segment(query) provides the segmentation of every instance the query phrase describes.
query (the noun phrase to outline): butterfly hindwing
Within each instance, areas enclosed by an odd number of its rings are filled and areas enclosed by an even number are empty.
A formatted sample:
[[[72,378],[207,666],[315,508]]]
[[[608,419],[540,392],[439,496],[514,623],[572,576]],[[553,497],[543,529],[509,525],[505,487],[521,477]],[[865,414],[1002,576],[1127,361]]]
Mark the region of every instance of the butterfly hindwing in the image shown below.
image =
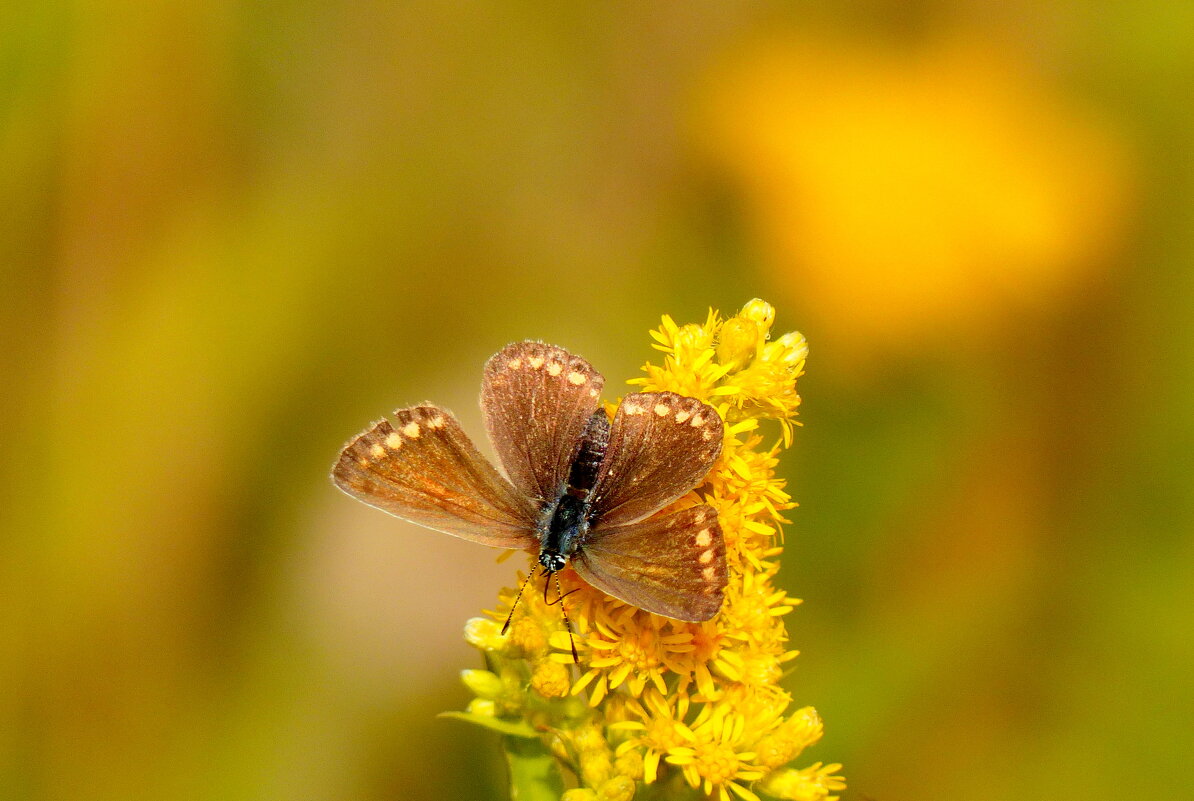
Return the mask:
[[[634,393],[624,397],[615,415],[606,452],[590,496],[591,516],[599,526],[615,526],[637,521],[664,507],[698,485],[709,471],[722,450],[723,422],[713,408],[696,399],[667,392]]]
[[[712,618],[721,607],[727,576],[724,542],[715,510],[706,504],[626,525],[595,529],[571,561],[576,572],[593,586],[627,603],[650,612],[685,621],[702,621]]]
[[[333,471],[333,480],[342,491],[366,503],[415,523],[485,545],[509,548],[539,547],[533,530],[539,513],[536,505],[508,483],[478,451],[449,411],[427,404],[395,411],[394,422],[381,420],[346,444]]]
[[[481,395],[481,405],[488,434],[502,465],[513,484],[526,495],[542,504],[554,501],[563,489],[589,419],[598,406],[604,379],[588,362],[559,347],[532,341],[509,344],[492,357],[485,366]]]

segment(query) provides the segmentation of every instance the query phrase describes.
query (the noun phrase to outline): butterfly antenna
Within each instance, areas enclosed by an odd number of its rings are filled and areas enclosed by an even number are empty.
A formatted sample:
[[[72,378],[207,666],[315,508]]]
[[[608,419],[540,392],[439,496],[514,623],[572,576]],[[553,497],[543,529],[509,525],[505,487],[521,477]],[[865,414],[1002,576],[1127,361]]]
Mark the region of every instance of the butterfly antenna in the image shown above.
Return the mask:
[[[512,620],[512,617],[520,599],[527,585],[535,575],[535,571],[531,570],[519,589],[500,634],[504,635],[508,629]]]
[[[575,664],[579,664],[579,657],[576,647],[573,633],[563,600],[568,596],[579,590],[579,588],[571,590],[567,593],[563,593],[560,584],[559,574],[555,573],[555,581],[557,589],[557,598],[554,602],[549,602],[548,605],[552,605],[559,604],[566,629],[569,635],[570,645]],[[546,586],[547,582],[545,582],[545,602],[546,600]]]

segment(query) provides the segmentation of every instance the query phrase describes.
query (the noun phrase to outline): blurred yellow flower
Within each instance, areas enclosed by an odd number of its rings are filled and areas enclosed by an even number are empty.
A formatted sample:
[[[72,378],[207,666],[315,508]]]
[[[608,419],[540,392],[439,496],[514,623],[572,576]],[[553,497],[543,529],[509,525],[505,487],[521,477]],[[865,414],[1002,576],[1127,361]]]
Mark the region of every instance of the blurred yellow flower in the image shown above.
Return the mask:
[[[646,391],[678,391],[710,403],[727,423],[722,453],[703,485],[675,503],[673,509],[707,502],[716,508],[726,544],[729,579],[721,612],[708,622],[692,623],[665,618],[628,605],[585,584],[570,568],[559,573],[573,632],[565,630],[559,608],[534,592],[521,595],[512,587],[501,591],[499,607],[466,626],[466,638],[485,653],[489,671],[465,671],[464,682],[478,698],[458,716],[510,735],[539,742],[542,754],[569,770],[577,785],[564,798],[630,800],[641,785],[668,784],[670,796],[757,800],[753,786],[769,776],[778,793],[796,788],[812,801],[827,800],[843,786],[836,765],[793,771],[787,765],[821,737],[821,720],[809,706],[788,714],[791,696],[778,685],[784,663],[797,656],[788,646],[783,617],[800,602],[774,587],[783,511],[794,506],[775,473],[779,450],[789,443],[800,398],[795,389],[809,349],[797,332],[770,339],[775,309],[756,299],[727,320],[712,310],[704,323],[680,326],[667,316],[652,336],[665,356],[662,365],[645,365],[645,376],[631,381]],[[765,447],[760,421],[779,421],[778,442]],[[515,607],[507,636],[498,629]]]
[[[740,187],[767,258],[824,332],[848,344],[897,343],[992,328],[1007,312],[1046,307],[1099,266],[1122,233],[1129,192],[1129,167],[1124,148],[1106,126],[1086,116],[1014,54],[961,38],[899,50],[846,42],[774,38],[752,44],[711,73],[697,116],[702,145]]]

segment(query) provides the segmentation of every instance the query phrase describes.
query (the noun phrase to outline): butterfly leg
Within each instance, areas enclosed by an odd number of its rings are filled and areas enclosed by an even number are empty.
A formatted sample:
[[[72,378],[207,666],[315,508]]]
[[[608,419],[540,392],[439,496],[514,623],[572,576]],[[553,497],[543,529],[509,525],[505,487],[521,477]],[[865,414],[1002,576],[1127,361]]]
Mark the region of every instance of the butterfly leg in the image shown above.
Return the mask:
[[[579,664],[579,658],[574,639],[573,633],[563,600],[568,596],[579,591],[580,588],[576,588],[566,593],[562,593],[558,572],[554,574],[557,591],[557,600],[547,602],[547,582],[545,582],[544,597],[544,601],[548,606],[559,604],[566,629],[569,635],[571,649],[575,664]]]

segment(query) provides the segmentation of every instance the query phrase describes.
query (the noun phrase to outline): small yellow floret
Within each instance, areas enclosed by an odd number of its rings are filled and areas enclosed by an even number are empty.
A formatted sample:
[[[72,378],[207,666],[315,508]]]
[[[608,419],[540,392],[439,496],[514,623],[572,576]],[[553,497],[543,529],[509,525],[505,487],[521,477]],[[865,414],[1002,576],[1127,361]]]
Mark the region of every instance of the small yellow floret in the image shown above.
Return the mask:
[[[602,784],[597,794],[599,801],[631,801],[635,793],[635,784],[633,780],[625,776],[615,776]]]
[[[531,685],[541,696],[552,698],[561,698],[567,696],[571,687],[571,683],[569,671],[563,664],[547,659],[541,659],[535,665],[531,678]]]
[[[597,801],[598,797],[596,791],[588,788],[573,788],[565,791],[561,797],[560,801]]]
[[[541,624],[527,616],[522,616],[515,619],[511,624],[507,634],[509,651],[513,654],[527,656],[544,652],[547,645],[547,637]]]
[[[759,789],[776,798],[791,801],[837,801],[838,796],[830,794],[845,789],[845,780],[836,773],[841,768],[840,764],[823,765],[819,762],[803,770],[789,769],[778,770],[770,774],[758,784]]]

